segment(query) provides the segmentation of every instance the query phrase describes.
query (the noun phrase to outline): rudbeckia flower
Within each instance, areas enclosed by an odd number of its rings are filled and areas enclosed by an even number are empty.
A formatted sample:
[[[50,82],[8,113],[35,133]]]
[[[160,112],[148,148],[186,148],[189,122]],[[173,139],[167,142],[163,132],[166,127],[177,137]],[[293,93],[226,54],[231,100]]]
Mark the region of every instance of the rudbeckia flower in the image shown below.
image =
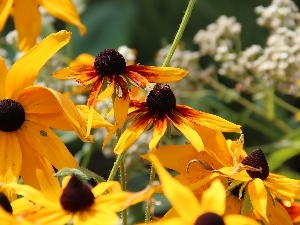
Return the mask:
[[[80,21],[77,10],[71,0],[27,0],[28,1],[20,0],[0,0],[0,32],[2,31],[7,20],[10,14],[12,15],[14,22],[15,28],[18,32],[19,46],[20,51],[27,51],[36,44],[36,40],[38,36],[41,32],[41,17],[38,7],[43,6],[48,13],[67,23],[77,26],[81,34],[86,34],[86,28]]]
[[[35,222],[35,224],[52,225],[66,224],[72,220],[74,225],[82,225],[101,224],[106,225],[117,224],[119,218],[117,213],[132,205],[150,198],[154,191],[154,188],[149,187],[139,192],[128,192],[122,191],[120,184],[116,181],[104,182],[100,183],[92,189],[89,186],[74,175],[71,177],[66,177],[63,181],[63,186],[61,194],[57,199],[50,200],[39,191],[27,185],[13,184],[5,184],[3,188],[12,188],[18,194],[29,200],[42,208],[33,213],[29,213],[26,217],[29,221]]]
[[[155,149],[159,141],[167,129],[168,122],[171,122],[177,129],[181,131],[184,135],[196,149],[201,150],[204,146],[203,141],[197,132],[197,126],[201,126],[207,128],[224,132],[241,132],[240,126],[235,124],[215,115],[195,110],[187,106],[176,104],[176,98],[169,86],[165,84],[156,84],[153,89],[149,93],[145,102],[137,101],[131,101],[129,110],[128,119],[136,116],[136,118],[132,124],[123,132],[114,150],[117,155],[125,151],[147,128],[151,123],[153,128],[153,137],[149,144],[150,151],[151,150]],[[107,137],[106,142],[108,141],[112,134],[112,131]]]
[[[61,169],[65,167],[76,167],[79,165],[63,143],[50,128],[74,131],[84,140],[86,133],[86,123],[73,103],[63,95],[52,89],[40,86],[32,86],[40,69],[52,55],[69,42],[70,36],[70,32],[63,31],[50,35],[30,50],[12,66],[11,70],[8,71],[2,58],[0,58],[0,144],[2,151],[0,151],[0,182],[17,182],[20,175],[25,183],[43,191],[45,194],[55,192],[59,189],[58,180],[53,177],[54,172],[52,165],[57,169]]]
[[[149,153],[148,158],[153,164],[160,179],[162,189],[164,194],[171,203],[172,207],[161,220],[156,223],[158,224],[187,225],[208,225],[212,224],[217,225],[259,225],[256,221],[250,218],[245,217],[241,215],[235,214],[224,215],[226,204],[225,205],[226,195],[225,188],[219,180],[215,180],[207,190],[203,194],[200,203],[191,190],[173,178],[163,167],[155,156]],[[154,221],[153,224],[156,224]]]
[[[187,71],[182,69],[169,67],[158,67],[138,65],[127,65],[123,56],[117,51],[113,49],[105,49],[97,55],[93,64],[89,64],[77,66],[71,66],[61,70],[57,71],[53,74],[54,77],[60,79],[76,79],[77,82],[85,86],[92,86],[87,102],[87,106],[93,109],[97,98],[100,100],[109,97],[113,95],[114,99],[114,106],[115,118],[117,126],[121,128],[125,122],[129,105],[129,95],[130,85],[132,84],[141,88],[144,89],[148,86],[150,86],[150,82],[162,83],[165,82],[171,82],[179,80],[187,74]],[[91,114],[88,123],[88,135],[91,128],[92,118]],[[98,97],[99,92],[103,93]]]

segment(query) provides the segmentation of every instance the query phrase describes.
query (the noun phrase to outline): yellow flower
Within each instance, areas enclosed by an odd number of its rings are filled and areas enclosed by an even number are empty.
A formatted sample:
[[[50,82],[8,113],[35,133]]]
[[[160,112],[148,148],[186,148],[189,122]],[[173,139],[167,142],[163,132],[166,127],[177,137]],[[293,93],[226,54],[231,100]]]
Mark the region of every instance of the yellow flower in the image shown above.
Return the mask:
[[[2,31],[7,20],[10,14],[12,15],[14,22],[15,28],[18,32],[19,46],[20,51],[27,51],[36,44],[36,40],[38,36],[41,32],[41,17],[38,7],[43,6],[48,13],[61,20],[71,24],[77,26],[81,34],[86,34],[86,28],[81,22],[75,7],[71,0],[25,0],[0,0],[0,32]]]
[[[117,224],[119,219],[117,212],[123,210],[131,205],[135,204],[151,197],[154,191],[154,189],[150,187],[135,193],[122,191],[119,183],[115,181],[105,182],[100,183],[92,189],[74,175],[71,177],[66,177],[63,181],[63,187],[61,195],[58,198],[51,201],[39,191],[27,185],[13,184],[5,184],[3,188],[12,188],[20,195],[39,206],[43,207],[42,208],[33,213],[28,213],[26,217],[29,221],[35,222],[36,224],[51,225],[67,224],[69,222],[73,220],[73,225],[80,225],[101,224],[106,225]]]
[[[240,126],[232,123],[222,118],[215,115],[195,110],[187,106],[176,104],[176,99],[168,84],[156,84],[154,88],[150,92],[145,102],[135,101],[131,101],[129,110],[128,119],[137,116],[133,123],[127,128],[121,136],[114,150],[116,154],[124,152],[146,129],[152,122],[153,132],[153,137],[149,144],[150,151],[151,150],[155,149],[159,141],[166,131],[167,130],[168,122],[171,122],[177,129],[181,131],[184,135],[196,149],[201,150],[204,146],[203,141],[197,132],[198,126],[225,132],[241,132]],[[110,139],[112,132],[107,137],[104,144]]]
[[[62,31],[50,35],[29,51],[13,65],[10,71],[8,71],[2,58],[0,58],[0,144],[2,151],[0,151],[0,182],[17,182],[20,175],[26,184],[31,185],[49,195],[53,192],[57,192],[59,188],[58,180],[53,177],[54,172],[52,165],[57,169],[61,169],[65,167],[76,167],[79,165],[63,143],[50,128],[76,131],[79,136],[84,140],[86,133],[86,123],[73,103],[63,95],[52,89],[40,86],[32,86],[40,69],[48,59],[62,47],[67,44],[70,38],[70,32]]]
[[[163,167],[155,156],[154,154],[149,153],[148,158],[153,164],[160,179],[163,192],[173,206],[161,220],[157,222],[158,224],[187,225],[206,225],[210,224],[219,225],[259,225],[255,220],[239,215],[232,214],[228,215],[224,215],[226,206],[225,202],[226,196],[225,188],[219,180],[215,180],[211,185],[209,189],[204,192],[200,202],[198,200],[192,191],[173,178]]]
[[[88,108],[94,108],[97,97],[101,100],[111,96],[114,94],[114,108],[116,124],[120,128],[122,127],[126,119],[130,99],[129,96],[130,85],[132,84],[141,88],[144,89],[148,86],[150,86],[150,82],[155,82],[159,83],[166,82],[171,82],[179,80],[187,74],[187,71],[182,69],[169,67],[158,67],[138,65],[127,65],[123,56],[117,51],[113,49],[105,49],[96,56],[94,63],[76,66],[71,66],[54,73],[53,77],[60,79],[76,79],[77,82],[85,86],[92,86],[87,103]],[[88,122],[88,135],[90,131],[92,120],[92,115],[90,115]],[[99,92],[103,93],[98,97]]]

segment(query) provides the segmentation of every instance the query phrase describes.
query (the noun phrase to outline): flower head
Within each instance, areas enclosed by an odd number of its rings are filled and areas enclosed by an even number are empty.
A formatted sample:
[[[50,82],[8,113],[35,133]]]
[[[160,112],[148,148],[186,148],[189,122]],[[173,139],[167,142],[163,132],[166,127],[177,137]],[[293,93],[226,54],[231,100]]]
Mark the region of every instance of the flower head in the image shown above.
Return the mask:
[[[13,65],[10,71],[8,71],[2,58],[0,58],[0,144],[1,148],[0,155],[1,162],[0,167],[0,182],[17,182],[20,175],[26,184],[29,184],[38,189],[43,191],[47,196],[58,195],[59,186],[57,178],[53,177],[54,171],[52,165],[57,169],[61,169],[65,167],[76,167],[79,165],[63,143],[50,128],[75,131],[85,141],[86,129],[86,123],[73,103],[63,95],[52,89],[39,86],[32,86],[40,69],[48,59],[69,41],[71,33],[64,31],[50,35],[29,51]]]
[[[0,2],[0,31],[2,31],[7,20],[10,14],[12,15],[14,21],[15,29],[18,31],[19,47],[21,51],[27,51],[36,44],[36,40],[38,36],[41,32],[41,16],[39,11],[39,7],[42,6],[46,9],[47,12],[57,18],[73,25],[77,26],[81,34],[86,34],[86,28],[81,22],[75,7],[71,0],[48,1],[42,0],[41,1],[35,0],[24,1],[22,0],[5,0]]]
[[[144,89],[151,84],[148,82],[157,82],[157,83],[177,81],[186,75],[188,71],[177,68],[167,67],[158,67],[138,65],[130,65],[126,66],[126,62],[123,56],[117,51],[113,49],[105,49],[97,55],[93,64],[89,64],[77,66],[71,66],[55,72],[53,76],[60,79],[76,79],[77,82],[85,86],[92,86],[87,103],[89,108],[94,108],[97,97],[101,100],[110,96],[114,95],[114,108],[116,124],[117,124],[119,128],[122,127],[126,119],[130,99],[129,94],[131,84]],[[88,132],[90,131],[92,120],[92,115],[91,115],[88,122]],[[99,92],[103,93],[98,97]]]
[[[154,88],[149,93],[145,102],[136,101],[131,101],[130,104],[128,119],[137,116],[133,123],[126,129],[120,138],[114,150],[115,153],[118,154],[126,150],[152,122],[153,128],[153,137],[149,144],[150,151],[151,150],[155,149],[159,141],[167,129],[168,122],[171,122],[177,129],[181,131],[196,149],[201,150],[204,146],[203,141],[197,132],[197,126],[200,126],[211,129],[226,132],[241,132],[240,126],[232,123],[220,117],[207,113],[195,110],[187,106],[176,104],[176,100],[175,96],[170,88],[168,84],[156,84]],[[109,134],[106,141],[110,138]]]

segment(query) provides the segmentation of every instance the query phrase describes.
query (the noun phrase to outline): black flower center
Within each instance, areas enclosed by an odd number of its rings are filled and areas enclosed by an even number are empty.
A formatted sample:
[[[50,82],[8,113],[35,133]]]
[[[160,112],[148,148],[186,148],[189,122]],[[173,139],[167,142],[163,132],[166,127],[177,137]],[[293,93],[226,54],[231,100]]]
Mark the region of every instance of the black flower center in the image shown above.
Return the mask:
[[[12,214],[13,210],[11,205],[7,197],[1,192],[0,193],[0,204],[5,211],[11,214]]]
[[[225,225],[224,221],[223,221],[222,217],[214,213],[210,212],[203,214],[197,218],[196,223],[195,221],[195,225]]]
[[[255,178],[261,178],[259,179],[264,180],[268,177],[269,173],[269,168],[268,163],[261,149],[257,149],[246,157],[245,158],[242,162],[243,165],[247,165],[257,169],[262,169],[259,171],[254,171],[246,170],[250,177],[254,179]]]
[[[0,131],[7,132],[13,132],[17,130],[21,127],[25,120],[25,112],[23,106],[18,102],[14,100],[10,99],[3,99],[5,100],[0,100]]]
[[[73,175],[70,180],[66,187],[64,189],[60,198],[60,201],[62,208],[68,211],[75,212],[87,209],[89,207],[94,204],[94,196],[92,192],[90,187],[74,175]]]
[[[170,88],[170,86],[166,84],[156,84],[154,88],[150,92],[147,97],[146,101],[149,112],[156,114],[160,114],[160,115],[168,113],[176,108],[176,99],[174,94]]]
[[[99,75],[105,76],[118,75],[122,74],[126,67],[126,62],[123,56],[118,51],[109,48],[104,50],[97,55],[94,62],[94,67]]]

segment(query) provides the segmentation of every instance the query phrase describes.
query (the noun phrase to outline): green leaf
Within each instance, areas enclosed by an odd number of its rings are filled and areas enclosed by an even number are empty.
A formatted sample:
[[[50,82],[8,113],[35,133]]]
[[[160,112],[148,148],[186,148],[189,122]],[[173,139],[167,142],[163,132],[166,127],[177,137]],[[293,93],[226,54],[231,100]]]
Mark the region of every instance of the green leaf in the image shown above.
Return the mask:
[[[58,171],[54,176],[57,177],[62,177],[66,176],[73,175],[73,174],[77,176],[82,180],[88,180],[93,179],[97,184],[101,182],[106,182],[104,178],[93,172],[83,167],[79,167],[77,168],[64,168]]]

